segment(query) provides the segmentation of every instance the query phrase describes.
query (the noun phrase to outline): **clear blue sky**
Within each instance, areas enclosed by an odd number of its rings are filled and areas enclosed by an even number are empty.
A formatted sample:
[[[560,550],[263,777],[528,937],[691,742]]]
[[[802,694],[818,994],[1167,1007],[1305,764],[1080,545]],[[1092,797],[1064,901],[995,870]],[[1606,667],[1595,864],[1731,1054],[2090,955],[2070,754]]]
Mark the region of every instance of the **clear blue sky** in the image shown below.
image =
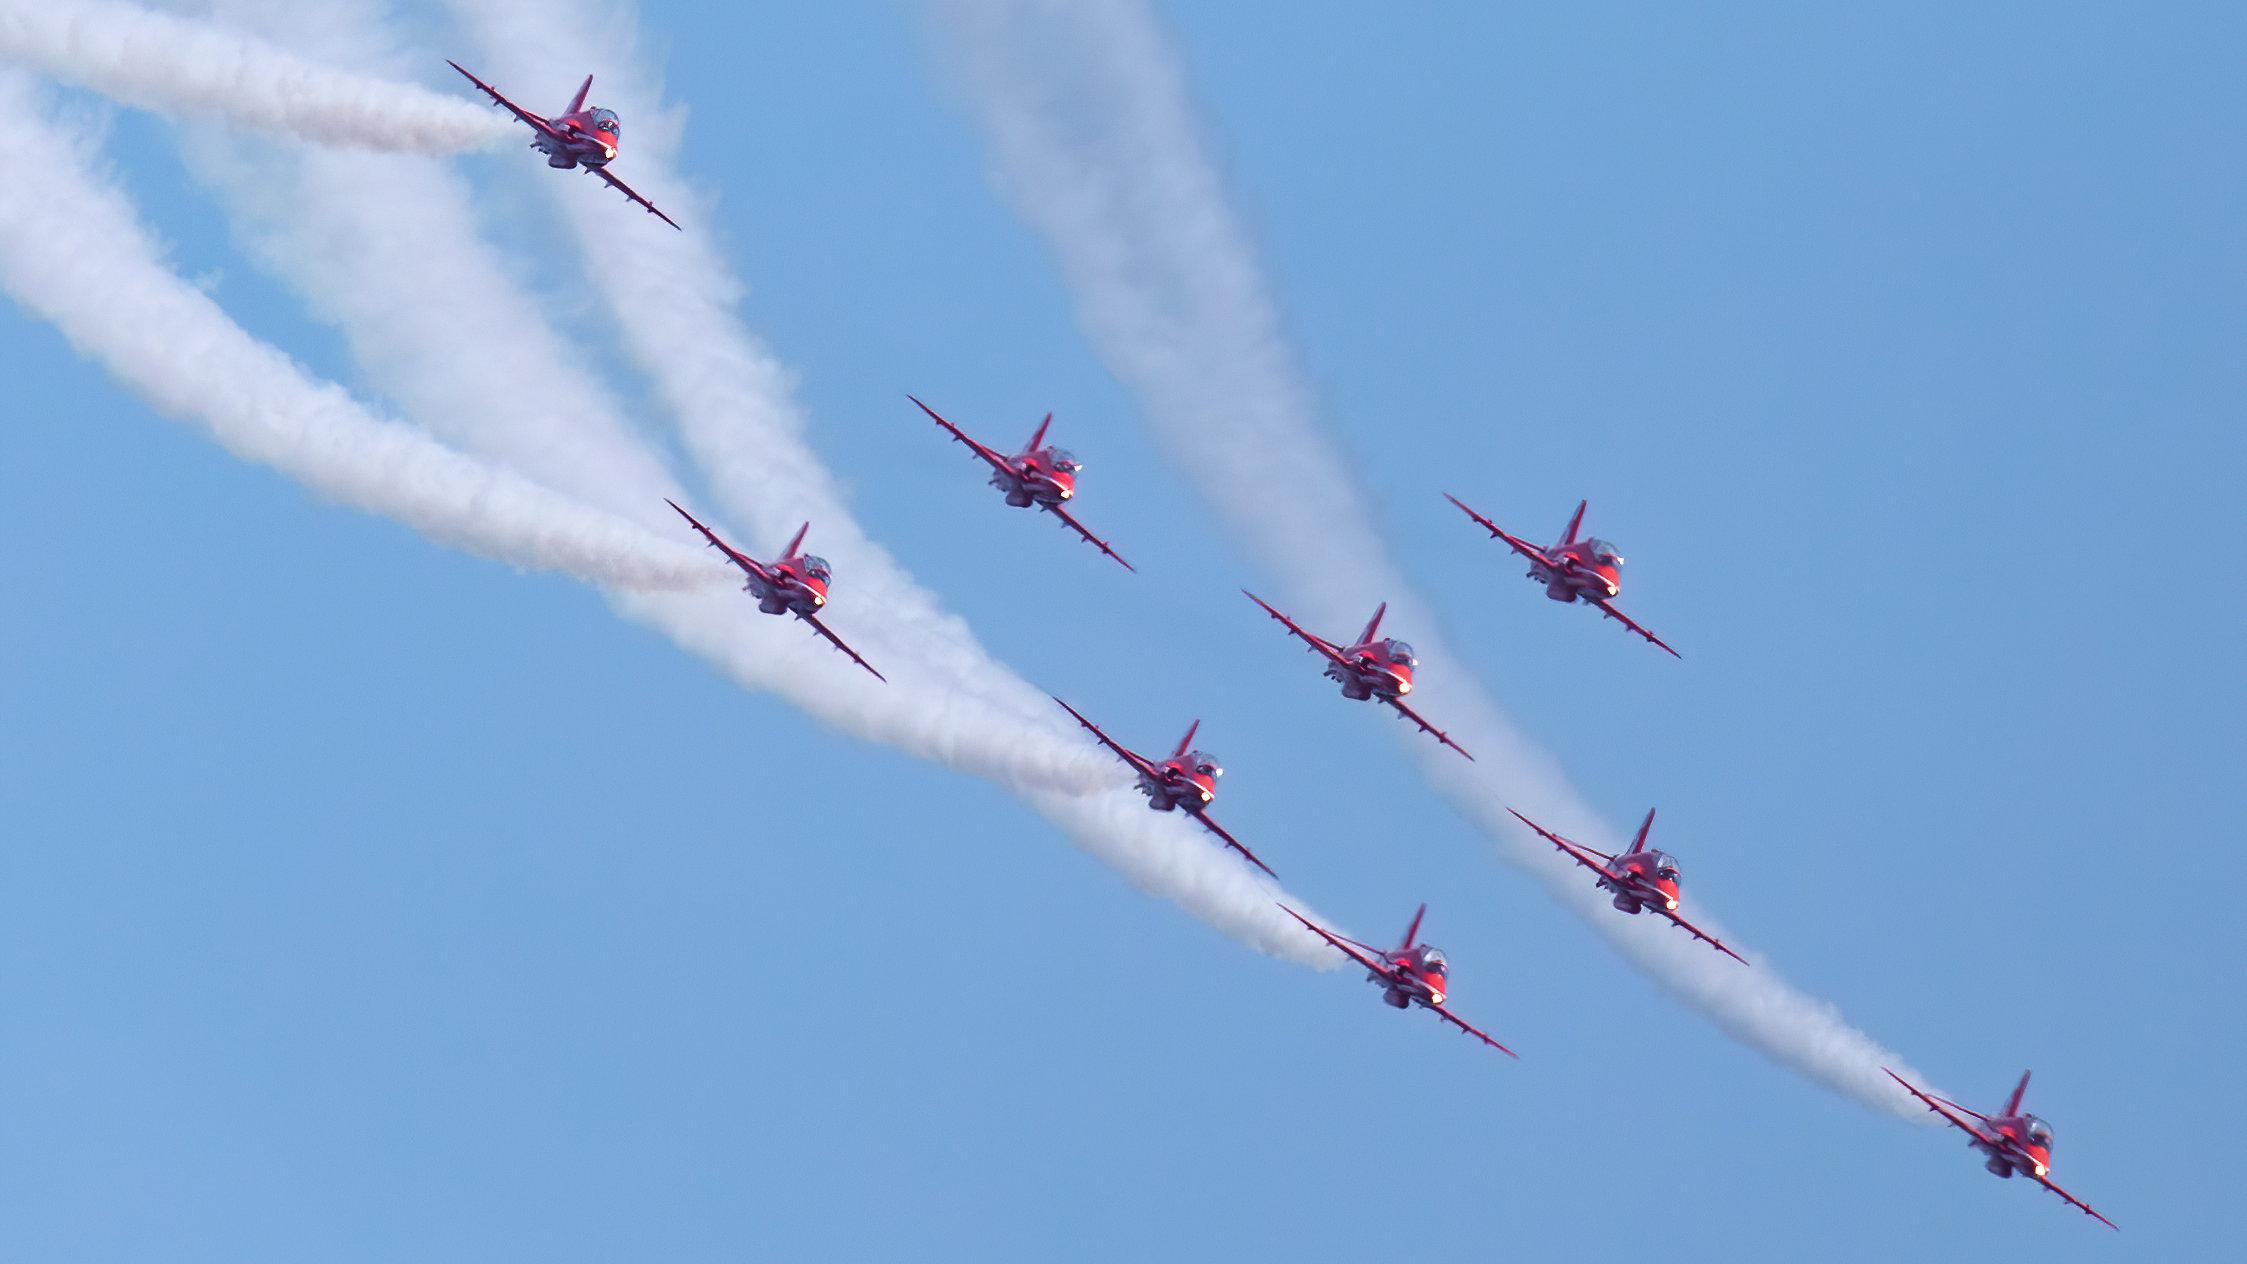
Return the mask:
[[[929,72],[914,10],[886,5],[649,6],[644,17],[674,96],[693,103],[688,169],[725,193],[727,249],[753,289],[744,314],[800,374],[820,450],[854,487],[862,517],[1011,664],[1148,746],[1197,717],[1228,767],[1225,820],[1308,897],[1369,934],[1432,902],[1426,932],[1454,958],[1456,1007],[1523,1052],[1518,1064],[1381,1004],[1362,982],[1261,959],[1130,887],[994,788],[823,731],[769,698],[743,695],[568,582],[512,574],[323,503],[152,415],[13,309],[0,309],[8,424],[0,427],[0,1257],[12,1260],[1607,1259],[2214,1258],[2235,1248],[2239,964],[2231,834],[2239,817],[2243,300],[2242,13],[2234,6],[1669,6],[1172,5],[1218,144],[1338,433],[1478,666],[1615,820],[1656,804],[1694,901],[1974,1106],[2032,1065],[2063,1182],[2125,1226],[2120,1239],[2029,1185],[1990,1180],[1956,1137],[1877,1118],[1741,1048],[1640,978],[1445,811],[1399,757],[1385,722],[1341,702],[1233,590],[1256,581],[1086,349],[1040,246],[986,188],[979,140]],[[241,256],[156,121],[121,115],[113,153],[178,252],[253,329],[346,376],[335,339]],[[1682,663],[1541,596],[1440,500],[1446,489],[1543,537],[1580,497],[1632,560],[1627,606],[1685,653]],[[1083,508],[1143,571],[1134,577],[999,500],[904,400],[907,390],[1010,442],[1047,410],[1087,466]],[[618,231],[666,231],[619,204]]]

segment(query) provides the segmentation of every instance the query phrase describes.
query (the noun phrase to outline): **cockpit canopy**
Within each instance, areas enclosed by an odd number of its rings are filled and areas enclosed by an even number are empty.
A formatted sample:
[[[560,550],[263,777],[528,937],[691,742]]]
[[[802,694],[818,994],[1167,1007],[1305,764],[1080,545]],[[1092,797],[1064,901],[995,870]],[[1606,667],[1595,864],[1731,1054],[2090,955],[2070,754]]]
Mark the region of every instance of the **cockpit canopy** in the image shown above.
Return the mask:
[[[1049,450],[1048,459],[1053,468],[1061,472],[1074,473],[1082,468],[1081,463],[1072,453],[1063,449],[1055,448]]]
[[[1199,774],[1214,777],[1221,777],[1224,770],[1214,755],[1204,751],[1197,750],[1189,753],[1186,758],[1188,766]]]
[[[1426,972],[1442,975],[1448,975],[1448,960],[1440,949],[1430,947],[1423,950],[1421,961],[1422,967]]]
[[[2039,1117],[2027,1116],[2024,1120],[2024,1134],[2027,1142],[2045,1149],[2049,1152],[2053,1143],[2053,1133],[2049,1125]]]
[[[591,111],[591,120],[595,130],[608,132],[614,135],[620,135],[620,120],[616,113],[604,108],[598,108]]]
[[[1585,546],[1588,553],[1595,561],[1601,564],[1619,567],[1624,565],[1625,559],[1611,542],[1596,538],[1586,540]]]
[[[1641,854],[1647,871],[1658,877],[1674,881],[1680,877],[1680,869],[1674,857],[1667,853],[1659,850],[1651,850]]]
[[[1417,663],[1413,648],[1409,643],[1390,638],[1382,643],[1386,657],[1392,662],[1409,668],[1416,667]]]
[[[800,560],[800,567],[806,575],[824,581],[830,579],[832,574],[831,566],[824,558],[814,555],[804,555]]]

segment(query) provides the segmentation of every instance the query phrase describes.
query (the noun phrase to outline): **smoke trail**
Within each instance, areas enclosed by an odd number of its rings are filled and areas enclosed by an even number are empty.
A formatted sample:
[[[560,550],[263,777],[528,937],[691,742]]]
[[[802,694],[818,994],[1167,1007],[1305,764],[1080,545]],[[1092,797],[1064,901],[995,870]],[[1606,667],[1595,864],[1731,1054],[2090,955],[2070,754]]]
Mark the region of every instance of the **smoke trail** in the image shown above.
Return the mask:
[[[461,183],[439,164],[416,158],[367,159],[333,152],[283,150],[243,138],[203,136],[190,146],[191,166],[216,183],[257,230],[244,236],[322,315],[344,329],[355,357],[403,406],[460,443],[590,500],[680,530],[661,500],[681,493],[627,425],[580,351],[564,344],[475,234],[475,212]],[[785,645],[750,645],[750,635],[779,622],[754,615],[736,593],[615,597],[625,614],[657,628],[746,687],[774,692],[831,725],[1005,784],[1142,889],[1172,899],[1221,930],[1274,954],[1328,966],[1327,956],[1271,905],[1272,891],[1183,822],[1152,813],[1119,782],[1116,766],[1073,729],[1054,724],[1052,704],[987,657],[967,629],[855,532],[822,469],[800,442],[766,449],[745,438],[737,459],[769,462],[777,452],[797,478],[820,481],[816,545],[837,558],[849,603],[835,620],[892,678],[889,687],[863,680],[799,630],[781,631]],[[315,11],[243,0],[233,7],[268,30],[287,25],[293,46],[315,54],[369,42],[370,18],[335,3]],[[639,269],[608,201],[593,206],[606,271]],[[730,336],[729,353],[762,355],[729,310],[692,312]],[[740,362],[690,359],[686,372],[738,373]],[[772,407],[761,394],[735,392],[724,406]],[[792,529],[796,510],[785,506],[764,516]],[[724,274],[722,260],[700,254],[692,266]],[[646,352],[659,366],[668,352],[659,339]],[[786,475],[759,494],[790,494]],[[563,181],[563,205],[585,191]]]
[[[170,114],[215,116],[245,127],[290,134],[309,141],[368,149],[438,153],[486,147],[511,137],[512,121],[466,98],[440,95],[414,85],[371,78],[312,62],[252,36],[110,0],[29,0],[0,8],[0,57],[131,105]]]
[[[0,72],[0,113],[31,121],[44,143],[40,161],[19,165],[0,188],[0,286],[160,412],[193,420],[234,454],[274,467],[339,501],[389,516],[444,543],[513,565],[557,571],[625,588],[700,587],[721,574],[694,551],[453,451],[414,431],[371,415],[339,388],[314,381],[287,357],[241,330],[208,297],[168,270],[122,195],[91,172],[89,140],[40,115],[37,98],[14,72]]]
[[[1422,740],[1408,743],[1434,785],[1472,822],[1645,971],[1684,996],[1734,1037],[1872,1107],[1924,1118],[1879,1068],[1902,1060],[1847,1024],[1833,1006],[1790,987],[1766,961],[1745,969],[1645,919],[1618,919],[1569,862],[1529,835],[1503,810],[1510,801],[1557,828],[1611,836],[1546,755],[1514,727],[1431,635],[1433,612],[1409,593],[1351,470],[1319,430],[1305,376],[1281,330],[1256,254],[1205,151],[1181,60],[1141,0],[932,0],[960,79],[988,136],[996,180],[1004,195],[1044,236],[1073,292],[1080,323],[1112,372],[1141,398],[1148,420],[1176,452],[1193,454],[1182,466],[1261,563],[1281,576],[1319,626],[1355,626],[1370,598],[1354,581],[1380,575],[1399,627],[1410,626],[1427,676],[1445,681],[1445,723],[1483,762],[1471,765]],[[1246,484],[1262,489],[1254,499],[1227,494]]]

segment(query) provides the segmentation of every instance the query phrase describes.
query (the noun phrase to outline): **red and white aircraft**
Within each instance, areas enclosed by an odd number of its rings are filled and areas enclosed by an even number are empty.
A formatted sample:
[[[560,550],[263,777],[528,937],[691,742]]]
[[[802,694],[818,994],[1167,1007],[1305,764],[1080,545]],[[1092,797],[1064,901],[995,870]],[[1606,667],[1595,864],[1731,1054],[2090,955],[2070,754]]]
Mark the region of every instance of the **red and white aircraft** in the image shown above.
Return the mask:
[[[1531,562],[1528,577],[1544,585],[1549,599],[1565,602],[1584,600],[1655,645],[1680,658],[1676,650],[1616,608],[1611,600],[1619,594],[1623,558],[1611,543],[1597,538],[1577,539],[1577,534],[1589,501],[1581,501],[1559,541],[1547,549],[1505,532],[1489,519],[1446,492],[1446,499]]]
[[[522,109],[458,63],[447,62],[496,103],[509,111],[536,132],[532,146],[547,155],[549,166],[560,169],[579,167],[594,175],[676,229],[681,226],[606,169],[608,163],[617,156],[621,121],[615,112],[604,108],[585,108],[593,77],[589,74],[563,113],[550,119]]]
[[[1329,662],[1323,674],[1341,684],[1343,696],[1355,700],[1378,699],[1445,745],[1471,760],[1475,757],[1400,701],[1413,689],[1413,673],[1417,663],[1411,645],[1396,639],[1374,640],[1387,605],[1383,602],[1356,640],[1345,648],[1312,634],[1245,588],[1243,593]]]
[[[2021,1107],[2030,1074],[2025,1072],[1999,1116],[1985,1116],[1945,1099],[1925,1093],[1884,1067],[1883,1071],[1934,1112],[1971,1136],[1970,1147],[1984,1154],[1986,1170],[2008,1180],[2017,1173],[2028,1176],[2075,1207],[2114,1229],[2117,1225],[2048,1179],[2054,1135],[2049,1125],[2040,1118],[2022,1112]]]
[[[1415,941],[1427,905],[1422,904],[1409,925],[1401,945],[1396,950],[1385,950],[1335,935],[1283,904],[1282,908],[1302,924],[1369,971],[1368,980],[1382,985],[1384,1002],[1401,1010],[1416,1004],[1437,1014],[1441,1019],[1509,1056],[1518,1057],[1513,1051],[1450,1012],[1444,1004],[1448,991],[1448,961],[1440,949]]]
[[[667,499],[667,503],[729,561],[748,576],[743,588],[758,599],[760,611],[769,614],[791,613],[809,625],[816,633],[876,678],[886,682],[886,678],[821,622],[816,613],[827,603],[833,570],[825,559],[799,551],[810,524],[806,522],[793,537],[779,560],[764,564],[737,551],[681,507]]]
[[[1020,508],[1034,505],[1056,516],[1061,522],[1118,563],[1135,572],[1135,568],[1067,512],[1063,505],[1073,498],[1081,463],[1068,451],[1045,444],[1045,436],[1053,417],[1049,411],[1022,451],[1010,457],[980,443],[916,398],[907,396],[936,423],[994,469],[989,483],[1004,492],[1007,505]]]
[[[1200,722],[1195,719],[1169,758],[1155,762],[1120,745],[1069,704],[1055,697],[1057,703],[1137,773],[1137,789],[1148,798],[1151,810],[1168,811],[1180,808],[1240,855],[1276,880],[1278,875],[1206,813],[1208,805],[1213,801],[1223,769],[1214,756],[1204,751],[1189,749]]]
[[[1651,808],[1626,854],[1612,855],[1589,848],[1551,832],[1510,807],[1508,811],[1568,856],[1599,875],[1595,886],[1613,894],[1613,907],[1634,915],[1646,907],[1722,953],[1747,964],[1737,953],[1678,915],[1680,870],[1675,859],[1667,853],[1646,846],[1655,813]]]

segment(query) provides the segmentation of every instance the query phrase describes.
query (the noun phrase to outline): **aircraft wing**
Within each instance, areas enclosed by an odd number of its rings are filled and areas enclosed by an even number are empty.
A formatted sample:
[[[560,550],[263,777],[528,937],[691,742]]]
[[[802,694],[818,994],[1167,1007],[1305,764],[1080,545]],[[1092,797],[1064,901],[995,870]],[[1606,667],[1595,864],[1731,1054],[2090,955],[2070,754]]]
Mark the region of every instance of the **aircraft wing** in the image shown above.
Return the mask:
[[[1292,634],[1308,643],[1313,651],[1322,655],[1334,663],[1347,668],[1352,667],[1343,656],[1339,647],[1306,631],[1299,625],[1248,590],[1243,589],[1244,594],[1261,607],[1273,618],[1283,623]]]
[[[601,166],[588,166],[583,169],[595,175],[629,199],[674,228],[682,231],[681,226],[635,190]]]
[[[1717,950],[1744,964],[1750,964],[1715,937],[1707,934],[1676,913],[1656,904],[1647,904],[1646,909],[1662,916],[1697,939],[1708,944]]]
[[[457,63],[448,60],[448,64],[466,78],[493,101],[545,136],[560,139],[562,134],[547,120],[516,105],[489,85]]]
[[[2080,1210],[2114,1229],[2119,1230],[2118,1226],[2046,1177],[2036,1176],[2031,1172],[2031,1177],[2046,1188]]]
[[[976,455],[1001,473],[1015,474],[1014,468],[1003,455],[976,441],[957,426],[944,418],[915,397],[909,394],[908,398],[956,440],[969,447]]]
[[[1541,548],[1509,533],[1500,528],[1493,522],[1446,492],[1446,498],[1476,522],[1481,525],[1494,537],[1508,544],[1514,551],[1540,564],[1550,566],[1552,561]]]
[[[1464,1032],[1477,1038],[1489,1046],[1518,1059],[1518,1055],[1483,1032],[1459,1018],[1441,1004],[1427,1004],[1426,1008],[1437,1014],[1440,1018],[1456,1026]]]
[[[1385,978],[1394,978],[1394,969],[1384,961],[1378,961],[1361,953],[1353,946],[1354,942],[1335,936],[1287,906],[1281,903],[1282,909],[1316,934],[1376,975]]]
[[[872,675],[886,683],[886,678],[821,622],[816,616],[796,612],[799,619],[805,622],[819,635]]]
[[[1187,813],[1205,828],[1221,839],[1226,845],[1268,875],[1277,880],[1277,875],[1254,854],[1214,820],[1199,812]]]
[[[720,550],[730,562],[751,576],[763,582],[775,583],[774,576],[765,566],[728,545],[712,530],[674,502],[667,499],[666,502],[714,547]]]
[[[1095,536],[1064,509],[1057,505],[1042,505],[1041,507],[1056,516],[1067,526],[1106,555],[1135,573],[1136,569],[1118,554],[1104,541]]]
[[[1676,657],[1682,657],[1679,653],[1650,631],[1623,613],[1608,600],[1601,598],[1587,598],[1591,603],[1601,609],[1604,615],[1618,620],[1628,628],[1653,644]]]
[[[1055,696],[1054,701],[1073,716],[1080,725],[1092,733],[1099,742],[1121,758],[1136,772],[1142,776],[1152,778],[1158,775],[1154,764],[1111,739],[1096,725],[1067,703]]]
[[[1601,862],[1612,858],[1575,843],[1544,828],[1520,813],[1508,807],[1508,811],[1530,828],[1578,863],[1597,872],[1604,878],[1612,879],[1617,876]]]
[[[1381,700],[1394,709],[1401,715],[1417,725],[1420,730],[1433,736],[1443,745],[1452,749],[1473,762],[1474,756],[1450,738],[1446,733],[1432,725],[1400,700],[1392,697],[1382,697]]]
[[[1970,1115],[1977,1119],[1983,1118],[1976,1113],[1923,1092],[1898,1076],[1893,1071],[1883,1067],[1883,1071],[1929,1108],[1952,1124],[1967,1132],[1978,1141],[1986,1144],[2001,1145],[2003,1139],[1996,1134],[1983,1129],[1962,1115]]]

